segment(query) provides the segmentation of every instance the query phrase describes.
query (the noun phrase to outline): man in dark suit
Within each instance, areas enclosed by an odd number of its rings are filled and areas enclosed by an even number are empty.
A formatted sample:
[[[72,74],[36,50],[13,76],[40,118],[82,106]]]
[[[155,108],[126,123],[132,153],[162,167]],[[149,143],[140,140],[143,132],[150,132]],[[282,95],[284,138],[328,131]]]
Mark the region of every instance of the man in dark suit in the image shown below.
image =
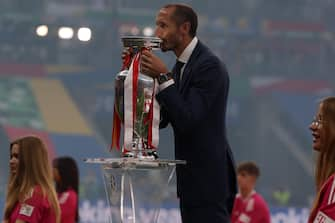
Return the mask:
[[[162,39],[161,51],[173,51],[177,57],[178,62],[170,73],[165,64],[155,55],[149,51],[142,52],[141,65],[142,72],[158,79],[159,85],[159,91],[156,97],[161,107],[161,127],[165,127],[169,123],[173,126],[175,141],[175,155],[177,160],[186,160],[187,164],[177,166],[177,192],[180,199],[180,206],[183,223],[194,223],[199,222],[222,223],[229,222],[231,211],[237,188],[234,162],[233,157],[226,135],[226,109],[229,85],[229,79],[227,71],[223,63],[203,44],[196,38],[197,22],[197,16],[191,7],[180,4],[170,4],[161,8],[156,18],[156,36]]]

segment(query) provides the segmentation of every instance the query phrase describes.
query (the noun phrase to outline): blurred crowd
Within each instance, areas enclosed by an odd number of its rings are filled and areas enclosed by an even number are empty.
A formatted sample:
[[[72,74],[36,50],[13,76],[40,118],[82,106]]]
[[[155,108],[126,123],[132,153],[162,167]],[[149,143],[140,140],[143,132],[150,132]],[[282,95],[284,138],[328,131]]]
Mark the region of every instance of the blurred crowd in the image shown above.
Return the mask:
[[[219,1],[213,0],[205,4],[201,1],[186,1],[199,11],[200,16],[199,33],[200,39],[207,43],[224,60],[228,67],[231,75],[256,76],[313,77],[317,76],[330,77],[330,71],[334,69],[334,65],[331,60],[335,53],[334,36],[332,24],[334,5],[332,0],[313,1],[309,0],[283,1],[269,0],[260,0]],[[38,1],[40,6],[36,8],[36,4],[31,4],[31,11],[27,10],[29,5],[20,8],[12,6],[16,4],[4,0],[0,2],[8,12],[0,14],[0,63],[24,63],[51,64],[68,63],[98,67],[119,67],[121,62],[119,56],[121,45],[120,36],[133,34],[134,28],[127,31],[125,27],[131,25],[138,29],[144,26],[153,26],[155,10],[169,1],[120,1],[112,0],[90,1],[63,1],[59,0],[47,1]],[[84,25],[91,26],[93,38],[87,43],[79,43],[75,38],[71,40],[58,40],[56,33],[57,26],[69,24],[69,19],[74,26]],[[55,13],[49,15],[50,8],[61,10],[66,4],[77,5],[81,12],[70,15],[59,16]],[[44,23],[49,25],[49,33],[47,37],[38,37],[35,33],[36,26]],[[134,34],[141,35],[140,31]]]

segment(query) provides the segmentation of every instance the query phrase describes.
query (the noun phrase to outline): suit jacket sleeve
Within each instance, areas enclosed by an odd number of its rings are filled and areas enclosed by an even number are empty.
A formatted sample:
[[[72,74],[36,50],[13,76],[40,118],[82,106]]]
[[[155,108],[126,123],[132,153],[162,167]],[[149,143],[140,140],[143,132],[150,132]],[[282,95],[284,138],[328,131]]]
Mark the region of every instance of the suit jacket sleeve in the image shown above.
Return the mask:
[[[169,120],[168,115],[166,109],[162,106],[161,105],[160,115],[160,119],[159,128],[163,128],[167,127],[168,123],[169,125]]]

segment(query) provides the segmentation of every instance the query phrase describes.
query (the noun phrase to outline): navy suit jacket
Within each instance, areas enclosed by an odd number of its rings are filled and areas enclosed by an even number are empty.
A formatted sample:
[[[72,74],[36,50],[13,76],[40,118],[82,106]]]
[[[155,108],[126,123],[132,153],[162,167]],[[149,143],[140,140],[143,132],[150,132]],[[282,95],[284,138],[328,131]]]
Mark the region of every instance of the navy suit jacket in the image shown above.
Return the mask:
[[[199,40],[190,58],[185,67],[179,89],[173,84],[158,93],[156,97],[161,106],[161,127],[165,127],[170,122],[174,130],[175,144],[175,158],[179,160],[187,160],[187,165],[177,165],[177,189],[178,197],[184,202],[189,203],[208,202],[225,202],[229,211],[231,211],[237,188],[234,160],[226,135],[226,109],[229,85],[229,79],[227,71],[223,63],[207,48]]]

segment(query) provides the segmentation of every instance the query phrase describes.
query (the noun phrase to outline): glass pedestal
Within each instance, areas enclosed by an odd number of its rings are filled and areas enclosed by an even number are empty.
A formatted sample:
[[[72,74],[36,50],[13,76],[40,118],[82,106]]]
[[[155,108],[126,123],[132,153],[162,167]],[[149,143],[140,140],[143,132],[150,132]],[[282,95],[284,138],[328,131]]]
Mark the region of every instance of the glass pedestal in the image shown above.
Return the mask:
[[[176,165],[181,164],[186,164],[186,161],[176,160],[148,160],[136,158],[90,158],[85,160],[86,163],[98,164],[102,166],[103,176],[107,199],[110,209],[110,213],[109,222],[116,223],[155,223],[158,221],[159,211],[162,201],[170,196],[168,189],[169,184],[175,172]]]

